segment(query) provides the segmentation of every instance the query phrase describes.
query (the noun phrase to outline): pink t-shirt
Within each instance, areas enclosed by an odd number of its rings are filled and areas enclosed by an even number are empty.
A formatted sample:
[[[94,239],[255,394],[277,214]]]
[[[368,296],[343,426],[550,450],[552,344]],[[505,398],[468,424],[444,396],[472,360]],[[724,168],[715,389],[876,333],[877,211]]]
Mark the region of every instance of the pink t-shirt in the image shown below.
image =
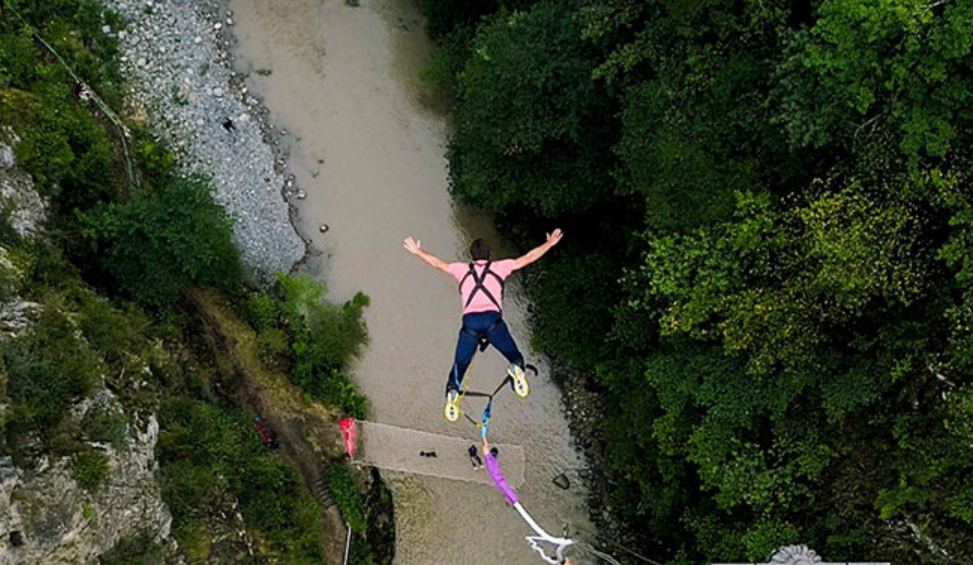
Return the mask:
[[[467,307],[467,303],[476,283],[472,275],[467,276],[469,272],[469,263],[452,263],[448,265],[449,272],[461,285],[460,291],[463,314],[497,311],[501,311],[482,289],[476,293]],[[515,269],[515,261],[510,259],[490,263],[490,272],[494,273],[502,280],[506,280]],[[503,302],[503,288],[501,282],[494,276],[487,274],[483,284],[501,306]],[[487,261],[476,261],[474,266],[477,277],[482,277]]]

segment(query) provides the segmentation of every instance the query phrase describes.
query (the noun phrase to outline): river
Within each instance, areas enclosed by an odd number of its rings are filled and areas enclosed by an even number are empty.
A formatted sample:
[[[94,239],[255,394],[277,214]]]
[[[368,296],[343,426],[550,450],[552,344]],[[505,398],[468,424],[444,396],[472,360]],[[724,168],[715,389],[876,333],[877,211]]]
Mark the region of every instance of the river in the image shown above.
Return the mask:
[[[370,400],[370,420],[475,440],[475,430],[469,424],[450,424],[442,417],[443,387],[459,328],[460,308],[454,280],[429,268],[402,249],[402,239],[411,233],[426,249],[446,259],[465,259],[469,239],[482,236],[502,250],[490,218],[455,205],[448,193],[445,153],[448,129],[446,116],[419,79],[434,46],[424,35],[420,8],[407,0],[362,0],[360,7],[347,6],[342,0],[232,0],[239,70],[249,73],[248,87],[264,100],[273,121],[286,129],[291,171],[308,198],[299,202],[298,228],[325,256],[312,267],[313,275],[327,282],[332,300],[345,300],[361,289],[372,298],[365,315],[372,341],[353,371],[357,384]],[[499,492],[487,485],[384,472],[395,498],[397,536],[396,565],[484,565],[541,563],[522,539],[529,531]],[[550,380],[546,363],[529,354],[542,371],[526,401],[506,393],[497,398],[491,428],[492,441],[523,445],[526,456],[525,483],[519,490],[523,504],[550,533],[560,534],[563,523],[590,529],[584,489],[577,473],[584,463],[569,434],[560,391]],[[525,326],[526,300],[515,282],[508,285],[505,317],[523,349],[530,343]],[[503,376],[504,362],[492,349],[477,359],[471,378],[487,387]],[[562,490],[551,482],[563,470],[571,480],[571,489]]]

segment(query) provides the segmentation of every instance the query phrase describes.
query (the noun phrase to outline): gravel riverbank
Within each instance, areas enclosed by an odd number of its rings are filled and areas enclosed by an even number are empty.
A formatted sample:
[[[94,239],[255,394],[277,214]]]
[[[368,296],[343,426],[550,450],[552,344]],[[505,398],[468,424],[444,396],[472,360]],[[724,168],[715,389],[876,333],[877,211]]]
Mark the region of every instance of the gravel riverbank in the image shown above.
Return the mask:
[[[216,199],[234,219],[235,242],[252,277],[259,282],[271,281],[275,272],[287,272],[306,255],[306,245],[291,223],[292,211],[285,197],[301,197],[292,180],[284,175],[285,158],[274,153],[265,111],[259,101],[248,93],[239,76],[233,71],[226,32],[234,24],[231,13],[225,11],[220,2],[191,0],[104,0],[105,5],[121,13],[129,23],[125,30],[104,30],[119,38],[123,70],[129,82],[125,113],[133,121],[145,120],[170,145],[183,172],[212,176]]]

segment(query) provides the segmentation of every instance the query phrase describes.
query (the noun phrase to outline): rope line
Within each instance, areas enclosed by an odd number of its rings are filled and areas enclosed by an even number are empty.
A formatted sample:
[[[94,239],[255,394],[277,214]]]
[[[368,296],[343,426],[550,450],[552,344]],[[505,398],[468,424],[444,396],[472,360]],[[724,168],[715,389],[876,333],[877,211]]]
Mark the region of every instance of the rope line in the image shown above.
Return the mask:
[[[626,546],[609,538],[606,536],[595,531],[582,527],[574,526],[574,529],[591,536],[603,543],[614,547],[627,553],[633,557],[651,565],[663,565],[662,563],[640,554]]]

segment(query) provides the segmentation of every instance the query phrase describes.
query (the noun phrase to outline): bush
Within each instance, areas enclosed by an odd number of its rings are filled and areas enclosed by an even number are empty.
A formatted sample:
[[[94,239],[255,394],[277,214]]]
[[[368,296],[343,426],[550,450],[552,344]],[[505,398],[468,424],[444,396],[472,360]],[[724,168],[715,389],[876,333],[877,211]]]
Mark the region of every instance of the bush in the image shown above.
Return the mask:
[[[160,194],[138,197],[126,204],[101,204],[89,212],[80,214],[84,237],[91,243],[92,250],[99,254],[101,264],[105,271],[111,274],[120,290],[136,301],[155,306],[172,302],[190,284],[218,287],[224,289],[234,288],[241,282],[241,268],[237,251],[232,240],[231,221],[224,210],[212,200],[212,186],[200,176],[172,181]]]
[[[365,417],[366,399],[359,394],[347,376],[346,370],[352,359],[358,356],[368,339],[367,329],[362,319],[364,309],[368,304],[369,298],[360,292],[351,300],[340,306],[324,300],[326,285],[306,275],[295,277],[279,274],[281,300],[279,309],[293,337],[294,368],[293,381],[313,398],[340,407],[347,415],[358,418]],[[271,310],[264,300],[257,300],[256,306],[262,313]]]
[[[257,353],[262,362],[271,367],[277,367],[288,358],[291,350],[289,337],[285,331],[277,328],[268,328],[257,334]]]
[[[128,423],[123,411],[99,408],[90,410],[82,422],[81,429],[91,442],[110,442],[114,447],[119,448],[125,444],[127,439]]]
[[[93,492],[99,489],[107,477],[108,473],[108,459],[106,455],[89,447],[86,447],[72,457],[72,477],[83,489]]]
[[[367,527],[365,505],[357,484],[349,468],[342,464],[335,464],[328,469],[329,486],[339,510],[354,532],[364,533]]]
[[[589,79],[597,63],[586,48],[568,2],[538,2],[528,12],[499,13],[483,21],[472,44],[471,55],[458,78],[455,130],[449,145],[450,190],[465,200],[499,211],[523,210],[542,217],[582,212],[605,200],[613,191],[610,169],[605,165],[613,162],[611,129],[614,112],[598,85]]]
[[[150,533],[134,538],[122,539],[112,549],[98,557],[98,565],[160,565],[164,563],[162,547],[152,541],[153,537]]]
[[[354,357],[357,357],[368,340],[367,329],[362,319],[363,311],[370,301],[363,293],[357,293],[353,299],[340,306],[324,300],[327,289],[325,283],[316,281],[307,275],[302,275],[296,278],[285,275],[278,275],[281,291],[281,310],[295,334],[305,329],[308,333],[307,342],[315,349],[317,354],[330,366],[341,369],[346,368]]]
[[[94,384],[104,372],[104,362],[84,339],[79,339],[76,324],[61,309],[64,304],[52,299],[43,305],[42,313],[30,330],[6,342],[2,351],[3,359],[9,374],[8,392],[13,404],[10,424],[14,432],[40,431],[45,436],[62,420],[73,402],[91,391]]]
[[[264,294],[258,294],[247,301],[247,316],[250,323],[257,332],[262,332],[270,328],[275,328],[279,325],[280,317],[280,309],[276,300],[271,296]]]
[[[321,549],[318,535],[321,525],[320,510],[291,468],[285,465],[263,446],[248,415],[184,397],[167,400],[160,412],[161,431],[156,453],[161,465],[161,483],[163,499],[172,511],[176,535],[181,545],[192,547],[198,521],[211,516],[224,491],[228,491],[239,501],[240,509],[249,528],[257,528],[273,549],[286,555],[290,564],[320,563]]]

